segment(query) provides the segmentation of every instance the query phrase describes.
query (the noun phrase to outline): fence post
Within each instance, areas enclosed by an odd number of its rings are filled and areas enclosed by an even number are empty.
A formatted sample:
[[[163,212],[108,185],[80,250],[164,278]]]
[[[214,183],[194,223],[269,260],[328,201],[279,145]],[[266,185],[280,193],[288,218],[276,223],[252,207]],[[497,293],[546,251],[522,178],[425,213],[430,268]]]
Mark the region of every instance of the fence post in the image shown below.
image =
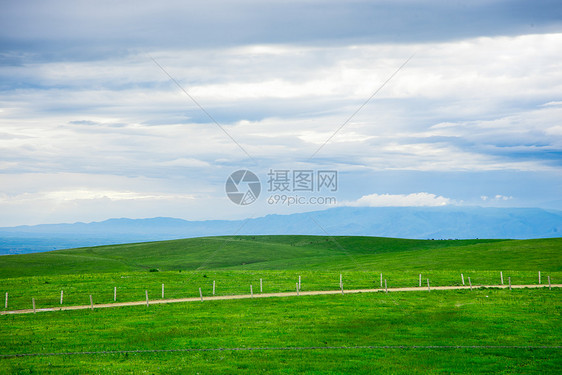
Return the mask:
[[[421,285],[422,283],[422,275],[420,272],[419,277],[419,287],[423,286]]]
[[[428,292],[430,292],[430,283],[428,278],[427,281]]]
[[[502,286],[504,283],[503,277],[503,273],[504,272],[500,271],[501,283]]]
[[[93,309],[93,300],[92,295],[88,296],[90,297],[90,305],[92,311]]]
[[[250,285],[250,290],[252,299],[253,297],[253,288],[251,284]]]
[[[551,285],[550,276],[548,276],[548,278],[549,290],[551,290]],[[6,294],[7,296],[7,293]]]
[[[36,313],[35,298],[32,298],[33,313]]]
[[[299,293],[299,288],[300,290],[299,285],[300,284],[296,283],[296,288],[297,296],[301,295]]]
[[[201,302],[203,302],[203,300],[202,291],[200,287],[199,290]]]
[[[511,277],[508,277],[509,289],[510,290],[512,290],[511,283]]]
[[[165,287],[163,283],[162,285],[162,299],[166,298],[165,297]]]
[[[116,295],[117,295],[116,291],[116,287],[114,287],[114,303],[116,300]]]
[[[213,280],[213,287],[212,294],[214,297],[215,293],[215,280]]]
[[[61,306],[63,303],[63,290],[61,290],[60,301]]]
[[[5,297],[5,309],[9,308],[8,307],[8,292],[6,292]]]
[[[541,282],[541,273],[542,272],[538,271],[538,283],[540,286]]]
[[[463,287],[465,285],[464,276],[461,272],[461,277]]]
[[[149,291],[145,290],[146,300],[146,304],[148,308],[149,304],[148,292]]]
[[[385,287],[385,293],[388,293],[387,282],[386,278],[384,281]]]
[[[472,290],[471,278],[469,276],[468,279],[471,292]]]
[[[383,285],[383,275],[381,272],[380,277],[380,286],[382,289]]]
[[[343,291],[343,281],[342,274],[340,274],[340,287]]]
[[[260,293],[263,293],[263,287],[262,278],[260,278]]]

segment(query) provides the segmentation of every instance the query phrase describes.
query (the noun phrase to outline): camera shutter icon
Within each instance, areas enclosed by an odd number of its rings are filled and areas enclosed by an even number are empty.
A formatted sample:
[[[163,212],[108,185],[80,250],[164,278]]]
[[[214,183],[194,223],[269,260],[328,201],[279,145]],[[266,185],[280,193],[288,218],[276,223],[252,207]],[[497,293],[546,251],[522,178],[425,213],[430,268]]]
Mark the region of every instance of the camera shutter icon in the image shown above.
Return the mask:
[[[248,170],[239,170],[232,173],[228,178],[225,185],[226,194],[232,202],[238,205],[249,205],[256,201],[261,191],[261,184],[259,178],[252,172]]]

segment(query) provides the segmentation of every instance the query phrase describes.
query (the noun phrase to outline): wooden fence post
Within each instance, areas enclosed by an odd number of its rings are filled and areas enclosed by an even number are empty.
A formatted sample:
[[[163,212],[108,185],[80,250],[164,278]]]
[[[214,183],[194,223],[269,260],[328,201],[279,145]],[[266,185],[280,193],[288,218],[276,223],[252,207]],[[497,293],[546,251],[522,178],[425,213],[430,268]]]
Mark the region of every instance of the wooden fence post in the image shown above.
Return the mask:
[[[203,300],[202,291],[200,287],[199,290],[201,302],[203,302]]]
[[[423,286],[421,285],[422,283],[422,275],[420,272],[419,277],[419,287]]]
[[[148,291],[146,290],[145,289],[146,301],[146,305],[148,308],[149,304]]]
[[[263,287],[262,278],[260,278],[260,293],[263,293]]]
[[[342,274],[340,274],[340,289],[343,289],[343,281]]]
[[[542,272],[538,271],[538,283],[540,286],[541,282],[541,273]]]
[[[215,293],[215,280],[213,280],[213,289],[212,294],[214,297]]]
[[[465,285],[464,276],[461,272],[461,277],[463,287]]]
[[[92,311],[94,307],[93,306],[93,300],[92,295],[88,296],[90,297],[90,305]]]
[[[8,292],[6,292],[5,295],[5,309],[9,308],[8,307]]]
[[[116,300],[117,290],[115,285],[114,290],[114,303]]]
[[[166,298],[165,297],[165,287],[163,283],[162,285],[162,299]]]
[[[504,283],[503,277],[503,273],[504,272],[500,271],[501,285],[505,284]]]
[[[253,288],[251,284],[250,285],[250,290],[252,299],[253,297]]]
[[[61,290],[60,301],[61,306],[63,303],[63,290]]]
[[[35,298],[32,298],[32,301],[33,313],[36,313],[36,311]]]
[[[380,277],[380,288],[384,287],[383,286],[383,275],[381,272]]]

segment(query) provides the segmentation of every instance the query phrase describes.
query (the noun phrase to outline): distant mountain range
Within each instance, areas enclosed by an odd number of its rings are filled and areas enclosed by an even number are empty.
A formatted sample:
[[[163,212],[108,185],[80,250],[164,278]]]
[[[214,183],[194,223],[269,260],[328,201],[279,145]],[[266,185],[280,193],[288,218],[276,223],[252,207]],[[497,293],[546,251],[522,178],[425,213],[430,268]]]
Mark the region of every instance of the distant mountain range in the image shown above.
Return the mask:
[[[562,211],[548,210],[536,208],[493,208],[449,206],[445,207],[340,207],[319,211],[286,215],[269,215],[258,218],[243,220],[188,221],[174,218],[126,219],[110,219],[102,222],[63,224],[49,224],[0,228],[0,254],[7,254],[37,252],[68,248],[123,243],[153,241],[204,236],[231,235],[271,235],[294,234],[323,235],[354,235],[392,237],[419,239],[468,238],[501,238],[522,239],[556,237],[562,237]]]

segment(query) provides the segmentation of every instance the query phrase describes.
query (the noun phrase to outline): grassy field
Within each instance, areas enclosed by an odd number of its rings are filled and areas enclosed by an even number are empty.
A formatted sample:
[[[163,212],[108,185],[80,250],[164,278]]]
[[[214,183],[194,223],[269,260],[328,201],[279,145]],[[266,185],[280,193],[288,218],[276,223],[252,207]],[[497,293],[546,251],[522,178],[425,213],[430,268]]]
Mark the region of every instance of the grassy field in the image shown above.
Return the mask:
[[[0,278],[91,273],[110,273],[158,269],[162,271],[217,270],[330,270],[339,271],[344,270],[367,271],[372,269],[429,271],[434,270],[527,270],[562,271],[560,256],[562,238],[531,240],[414,240],[365,237],[281,236],[236,236],[232,237],[214,237],[73,249],[31,254],[0,256]]]
[[[88,311],[71,311],[0,317],[0,354],[100,351],[241,348],[385,346],[549,346],[541,349],[483,347],[450,349],[374,348],[336,349],[212,351],[103,354],[39,357],[1,358],[0,373],[62,372],[171,373],[261,372],[288,373],[371,373],[375,372],[416,373],[440,372],[449,373],[559,373],[562,369],[562,350],[551,346],[562,346],[562,291],[545,288],[533,290],[484,290],[296,297],[129,307]],[[562,239],[524,240],[424,241],[360,237],[272,236],[205,238],[66,250],[43,253],[0,257],[0,292],[9,292],[9,309],[30,308],[32,296],[39,307],[58,306],[61,288],[65,294],[64,305],[88,304],[90,293],[96,303],[113,302],[113,287],[118,289],[118,301],[143,301],[145,289],[153,300],[161,297],[161,285],[165,284],[166,298],[196,297],[200,286],[205,296],[211,294],[214,279],[217,295],[247,294],[251,284],[257,294],[261,278],[265,292],[293,291],[300,275],[303,290],[338,289],[340,272],[346,289],[380,287],[380,272],[391,287],[417,286],[419,273],[433,285],[460,285],[461,273],[475,285],[500,284],[500,271],[515,284],[536,284],[539,269],[545,284],[549,275],[556,284],[562,281]]]
[[[201,348],[245,348],[371,346],[455,345],[464,346],[562,346],[562,338],[560,334],[561,292],[544,290],[481,290],[471,292],[448,292],[322,296],[194,303],[51,313],[2,317],[0,350],[3,354],[27,352],[33,353]],[[19,371],[62,372],[129,372],[204,373],[258,371],[285,373],[315,372],[354,373],[369,373],[380,371],[399,373],[424,373],[435,371],[466,373],[472,372],[545,373],[559,371],[562,365],[562,349],[524,349],[465,348],[461,349],[339,349],[280,351],[237,351],[78,355],[49,357],[2,358],[2,368],[7,374]]]

